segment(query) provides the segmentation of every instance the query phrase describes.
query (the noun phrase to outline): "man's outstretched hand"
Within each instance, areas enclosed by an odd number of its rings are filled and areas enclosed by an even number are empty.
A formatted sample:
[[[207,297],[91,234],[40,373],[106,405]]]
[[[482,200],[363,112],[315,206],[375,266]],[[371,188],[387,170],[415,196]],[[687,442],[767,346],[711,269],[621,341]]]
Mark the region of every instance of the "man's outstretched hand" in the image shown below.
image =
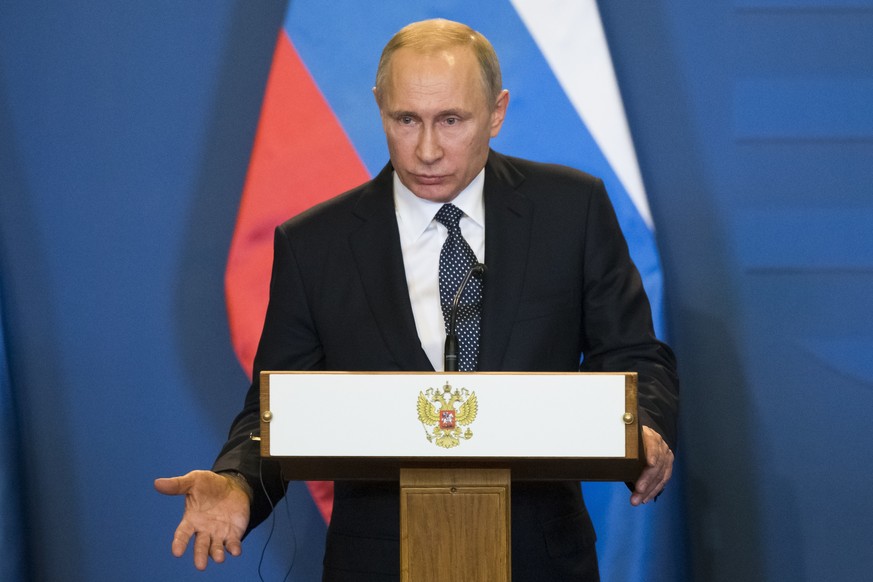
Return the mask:
[[[175,532],[171,548],[174,556],[182,557],[190,540],[194,535],[194,565],[199,570],[205,570],[210,555],[217,564],[225,560],[225,551],[236,557],[242,553],[241,540],[249,522],[250,512],[250,500],[248,494],[239,483],[230,477],[210,471],[197,470],[178,477],[155,479],[154,486],[157,491],[166,495],[185,495],[185,510],[181,521]]]
[[[646,503],[656,497],[662,490],[671,477],[674,458],[674,454],[656,431],[644,425],[642,431],[643,450],[646,465],[636,482],[630,500],[631,504],[635,506]]]

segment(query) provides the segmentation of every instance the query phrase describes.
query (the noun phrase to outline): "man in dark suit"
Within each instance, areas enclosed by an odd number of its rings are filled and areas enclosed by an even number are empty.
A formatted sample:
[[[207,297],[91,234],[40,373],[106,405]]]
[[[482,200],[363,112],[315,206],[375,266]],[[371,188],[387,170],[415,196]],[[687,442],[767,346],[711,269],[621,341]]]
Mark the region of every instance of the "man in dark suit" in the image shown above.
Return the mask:
[[[489,149],[505,118],[510,94],[502,88],[497,58],[487,40],[464,25],[440,20],[411,24],[396,35],[384,49],[374,90],[387,138],[391,162],[375,179],[285,222],[276,231],[270,301],[256,360],[253,384],[213,469],[155,482],[160,492],[186,495],[186,510],[173,541],[173,554],[181,555],[193,535],[195,566],[205,568],[208,556],[221,563],[226,551],[238,556],[242,535],[263,520],[285,489],[278,466],[259,460],[258,447],[248,436],[258,430],[258,375],[260,370],[441,370],[445,325],[441,254],[450,239],[461,245],[471,259],[488,264],[487,276],[470,299],[473,340],[462,340],[461,355],[469,369],[484,371],[637,371],[646,466],[630,497],[635,506],[655,498],[670,477],[675,446],[678,385],[672,351],[654,337],[649,304],[601,181],[576,170],[506,157]],[[598,580],[594,532],[577,483],[512,483],[512,563],[514,580]],[[325,558],[325,580],[397,580],[399,576],[399,506],[397,482],[337,482]],[[455,226],[446,224],[443,207],[457,218]],[[261,492],[261,475],[270,497]]]

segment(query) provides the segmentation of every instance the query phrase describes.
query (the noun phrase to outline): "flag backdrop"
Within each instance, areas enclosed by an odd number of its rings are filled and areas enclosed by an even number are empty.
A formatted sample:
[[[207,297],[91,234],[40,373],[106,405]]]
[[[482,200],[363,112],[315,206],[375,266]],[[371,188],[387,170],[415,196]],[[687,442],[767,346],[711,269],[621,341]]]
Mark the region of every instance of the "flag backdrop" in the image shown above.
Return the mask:
[[[305,209],[364,181],[384,167],[388,157],[377,108],[371,94],[379,53],[392,34],[411,21],[440,17],[466,22],[489,38],[501,59],[504,83],[511,96],[507,122],[492,146],[502,153],[573,166],[603,178],[650,298],[658,334],[664,336],[661,268],[647,200],[595,0],[490,0],[481,2],[385,0],[375,2],[298,0],[291,3],[279,36],[225,275],[227,303],[233,346],[244,368],[250,373],[267,303],[274,226]],[[675,483],[657,503],[643,508],[631,508],[627,488],[621,484],[585,484],[586,500],[598,533],[598,548],[603,580],[681,580],[682,540]],[[326,521],[330,518],[332,491],[329,483],[309,483],[309,490]]]

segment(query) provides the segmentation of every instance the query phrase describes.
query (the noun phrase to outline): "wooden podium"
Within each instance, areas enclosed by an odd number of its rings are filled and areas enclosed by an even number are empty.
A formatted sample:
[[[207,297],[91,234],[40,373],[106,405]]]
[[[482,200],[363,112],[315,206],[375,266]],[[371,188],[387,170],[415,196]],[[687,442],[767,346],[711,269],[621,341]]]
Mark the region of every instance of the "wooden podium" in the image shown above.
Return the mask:
[[[511,581],[511,480],[576,480],[635,481],[642,467],[635,373],[421,373],[261,372],[261,455],[280,460],[285,478],[293,480],[400,480],[401,581]]]

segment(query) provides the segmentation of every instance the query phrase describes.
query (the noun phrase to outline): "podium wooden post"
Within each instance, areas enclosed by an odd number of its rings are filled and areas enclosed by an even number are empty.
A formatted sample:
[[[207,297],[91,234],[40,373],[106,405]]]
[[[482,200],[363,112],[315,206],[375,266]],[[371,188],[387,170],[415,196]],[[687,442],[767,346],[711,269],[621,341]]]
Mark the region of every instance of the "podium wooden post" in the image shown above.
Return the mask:
[[[637,412],[636,374],[419,373],[261,372],[261,455],[279,459],[286,480],[400,480],[401,581],[432,582],[448,580],[509,582],[511,578],[511,480],[579,480],[634,481],[642,469]]]
[[[400,469],[401,540],[401,582],[424,582],[452,580],[507,582],[511,581],[510,469]]]

